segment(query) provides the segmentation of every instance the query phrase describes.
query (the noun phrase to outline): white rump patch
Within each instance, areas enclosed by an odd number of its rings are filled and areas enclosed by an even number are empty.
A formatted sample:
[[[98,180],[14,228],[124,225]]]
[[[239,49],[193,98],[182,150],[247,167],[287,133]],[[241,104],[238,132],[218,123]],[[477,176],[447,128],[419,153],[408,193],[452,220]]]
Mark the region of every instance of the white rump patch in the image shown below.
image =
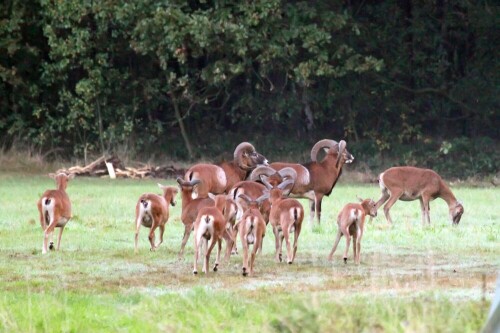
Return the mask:
[[[252,232],[248,234],[247,235],[247,243],[250,244],[254,244],[256,236],[255,238],[255,236],[253,232]]]
[[[42,213],[44,217],[44,220],[48,212],[49,217],[49,221],[47,222],[45,219],[45,224],[50,224],[50,223],[54,218],[55,201],[54,198],[50,198],[44,197],[42,199]],[[46,201],[49,200],[51,201],[47,205]]]
[[[151,214],[152,204],[151,200],[145,200],[146,204],[147,202],[147,207],[144,207],[144,203],[142,202],[139,203],[140,207],[139,212],[136,223],[137,225],[141,224],[146,227],[150,227],[152,224],[152,216]]]
[[[299,167],[300,169],[298,173],[296,183],[302,185],[306,185],[310,183],[310,174],[308,170],[304,166],[300,165]]]
[[[200,240],[202,239],[204,234],[208,231],[208,234],[209,232],[212,236],[214,232],[214,217],[210,215],[202,215],[200,221],[196,236],[199,245]],[[208,221],[207,223],[207,219],[208,217]]]
[[[385,182],[384,184],[383,177],[385,173],[381,173],[379,177],[379,185],[382,190],[386,189]]]
[[[216,173],[217,181],[221,184],[223,188],[226,188],[227,184],[226,174],[222,168],[218,167]]]
[[[351,209],[350,216],[350,220],[353,221],[357,221],[358,217],[361,215],[361,211],[360,211],[357,209]]]

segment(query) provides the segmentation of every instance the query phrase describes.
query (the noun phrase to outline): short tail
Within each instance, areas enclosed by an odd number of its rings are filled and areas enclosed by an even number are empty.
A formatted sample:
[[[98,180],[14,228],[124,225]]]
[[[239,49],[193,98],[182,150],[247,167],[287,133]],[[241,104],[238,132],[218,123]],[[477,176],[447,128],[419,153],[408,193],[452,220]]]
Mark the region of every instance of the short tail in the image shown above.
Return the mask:
[[[294,207],[290,209],[290,213],[292,218],[293,218],[293,222],[295,223],[299,220],[298,219],[299,212],[297,207]]]

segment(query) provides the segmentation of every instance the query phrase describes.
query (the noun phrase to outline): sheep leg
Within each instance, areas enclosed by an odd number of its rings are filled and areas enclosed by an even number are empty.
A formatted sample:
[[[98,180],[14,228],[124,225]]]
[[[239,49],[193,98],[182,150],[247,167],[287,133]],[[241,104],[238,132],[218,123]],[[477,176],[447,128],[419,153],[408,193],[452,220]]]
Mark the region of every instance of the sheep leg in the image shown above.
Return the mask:
[[[282,256],[283,258],[282,254],[282,250],[284,237],[283,231],[281,231],[279,239],[279,261],[281,262],[283,261]]]
[[[287,228],[283,228],[283,234],[282,239],[284,239],[286,244],[287,258],[287,262],[288,264],[292,264],[292,251],[289,238],[290,236],[290,231],[288,226]]]
[[[55,227],[50,234],[49,239],[49,250],[53,250],[54,248],[54,244],[53,240]]]
[[[261,247],[262,237],[258,237],[257,235],[257,238],[253,247],[250,260],[250,276],[253,276],[254,264],[255,259],[257,252]]]
[[[203,239],[197,237],[197,233],[195,231],[194,242],[194,250],[195,254],[194,255],[193,274],[197,275],[197,267],[198,259],[200,252],[202,243],[201,245],[200,241],[203,241]]]
[[[294,261],[296,254],[298,246],[298,238],[301,230],[301,226],[296,226],[295,232],[294,235],[294,241],[293,250],[292,261]]]
[[[428,225],[430,225],[430,206],[429,204],[430,198],[426,196],[422,196],[422,203],[424,207],[424,215],[426,218]]]
[[[355,241],[357,249],[356,253],[357,257],[355,257],[355,263],[359,265],[360,263],[361,242],[361,241],[363,234],[363,229],[362,227],[358,227],[357,232],[358,235],[356,241]]]
[[[279,233],[278,228],[273,226],[273,231],[275,238],[275,260],[276,262],[280,262],[279,255],[279,237],[280,237]]]
[[[165,225],[159,225],[160,232],[159,235],[159,239],[160,237],[159,243],[154,247],[158,248],[163,242],[163,237],[165,229]]]
[[[213,270],[215,273],[218,269],[218,267],[220,260],[222,245],[222,239],[219,238],[217,241],[217,246],[218,244],[216,259],[213,269]]]
[[[153,223],[150,229],[150,231],[148,237],[150,244],[150,251],[155,251],[156,248],[154,242],[155,244],[155,231],[158,226],[158,225],[154,220]]]
[[[61,226],[59,232],[58,236],[57,249],[56,247],[57,251],[59,251],[60,247],[61,239],[64,228],[64,226]]]
[[[208,272],[209,261],[210,255],[217,242],[213,236],[209,248],[207,245],[207,249],[205,254],[205,258],[203,270],[203,271],[206,275]]]
[[[51,221],[49,225],[46,228],[44,232],[44,241],[42,251],[43,255],[44,254],[47,252],[48,242],[49,237],[52,237],[52,234],[57,224],[58,218],[57,218],[54,216]]]
[[[310,214],[309,223],[311,227],[312,227],[314,223],[315,211],[315,198],[311,199],[309,199],[310,207]]]
[[[355,231],[352,236],[353,240],[353,246],[354,260],[356,264],[357,256],[357,242],[358,236],[357,231]]]
[[[238,254],[237,243],[236,241],[239,230],[239,221],[235,223],[232,229],[232,234],[230,235],[232,239],[233,243],[233,245],[231,251],[231,255],[233,255]]]
[[[247,276],[249,268],[248,263],[248,252],[249,248],[248,243],[243,239],[247,236],[242,233],[241,236],[241,241],[243,249],[243,263],[242,272],[243,276]]]
[[[185,229],[183,239],[181,244],[181,248],[178,255],[178,258],[181,259],[183,258],[183,254],[185,246],[189,238],[191,232],[192,226],[193,225],[185,225]]]
[[[138,217],[136,221],[136,225],[135,240],[135,248],[134,252],[137,253],[138,251],[138,240],[142,217]]]
[[[254,250],[252,250],[250,261],[250,276],[253,276],[254,270],[254,263],[256,255],[256,251]],[[255,250],[255,246],[254,244],[254,248]]]
[[[424,204],[423,199],[422,197],[419,198],[421,209],[422,226],[426,225],[425,224],[426,218],[426,212]]]
[[[225,237],[226,245],[226,249],[225,253],[224,260],[225,263],[229,263],[232,250],[236,242],[233,239],[229,231],[225,231],[226,233],[224,239]]]
[[[389,211],[390,209],[401,196],[402,195],[402,191],[395,193],[391,193],[389,200],[388,200],[384,206],[384,213],[386,217],[387,222],[390,224],[392,224],[392,219],[391,219]]]
[[[330,253],[327,260],[332,261],[333,257],[333,253],[334,254],[339,243],[340,239],[342,235],[342,233],[339,227],[334,244]]]
[[[346,247],[344,252],[344,256],[343,257],[344,263],[347,263],[347,257],[350,244],[351,238],[350,234],[349,233],[348,227],[343,227],[342,229],[342,233],[343,233],[346,239]]]
[[[387,190],[383,188],[381,196],[377,202],[376,203],[376,208],[377,210],[388,200],[390,196]]]
[[[319,226],[320,224],[322,207],[322,203],[323,195],[319,193],[315,195],[315,199],[316,205],[315,203],[316,208],[316,212],[317,222]]]

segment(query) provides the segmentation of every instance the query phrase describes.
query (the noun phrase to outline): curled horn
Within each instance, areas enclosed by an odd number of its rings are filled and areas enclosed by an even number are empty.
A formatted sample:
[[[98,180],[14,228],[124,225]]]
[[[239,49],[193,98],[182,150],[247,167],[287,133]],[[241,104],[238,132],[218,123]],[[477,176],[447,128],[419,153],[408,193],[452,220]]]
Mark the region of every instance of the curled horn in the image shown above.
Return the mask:
[[[249,196],[243,193],[241,194],[239,194],[237,198],[239,198],[243,200],[248,203],[250,203],[252,200]]]
[[[278,187],[280,190],[284,190],[285,188],[291,184],[293,185],[295,182],[295,180],[291,179],[287,179],[289,180],[286,180],[280,184],[279,183]]]
[[[338,145],[338,154],[336,163],[336,167],[338,168],[341,157],[346,148],[346,142],[343,140],[341,140]]]
[[[320,149],[326,147],[330,149],[331,149],[337,145],[339,144],[336,141],[328,139],[324,139],[319,141],[313,146],[313,148],[311,150],[311,160],[314,162],[318,161],[317,160],[317,155]]]
[[[271,190],[273,187],[267,180],[265,177],[261,177],[261,179],[263,183],[266,187],[267,189]]]
[[[184,180],[180,177],[179,176],[176,180],[179,185],[182,186],[193,186],[198,184],[202,181],[198,179],[194,179],[190,181],[186,181]]]
[[[254,181],[259,181],[261,180],[260,176],[264,174],[267,178],[268,177],[275,174],[276,172],[277,171],[268,166],[258,166],[258,167],[254,169],[251,173],[249,177],[249,180]]]
[[[242,142],[235,148],[234,155],[234,159],[239,161],[240,157],[241,159],[241,154],[245,151],[254,152],[255,150],[254,146],[251,144],[247,142]]]
[[[297,178],[297,173],[293,168],[289,167],[286,167],[278,171],[279,175],[284,179],[286,178],[291,179],[295,182]]]
[[[264,200],[269,199],[269,193],[264,193],[263,195],[256,199],[256,202],[260,205]]]

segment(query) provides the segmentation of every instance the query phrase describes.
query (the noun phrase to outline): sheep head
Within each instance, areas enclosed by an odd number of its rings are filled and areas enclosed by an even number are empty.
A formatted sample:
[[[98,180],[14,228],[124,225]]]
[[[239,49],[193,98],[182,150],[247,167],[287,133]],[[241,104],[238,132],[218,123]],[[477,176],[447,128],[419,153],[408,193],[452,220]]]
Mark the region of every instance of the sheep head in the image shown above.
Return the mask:
[[[461,203],[457,201],[455,205],[450,207],[450,215],[452,219],[452,221],[454,225],[458,225],[462,216],[464,212],[464,208],[462,204]]]
[[[158,187],[163,191],[163,195],[167,200],[168,202],[166,203],[172,205],[170,206],[175,206],[176,204],[176,199],[175,201],[176,196],[178,193],[178,188],[173,186],[166,186],[159,183],[158,182]]]
[[[346,148],[346,143],[343,139],[339,142],[332,140],[324,139],[319,141],[315,144],[311,150],[311,159],[313,162],[317,162],[317,154],[321,149],[326,148],[327,150],[327,155],[335,156],[336,160],[336,165],[338,168],[342,159],[344,163],[351,163],[354,159],[353,155],[348,152]]]
[[[241,142],[236,148],[234,152],[234,159],[240,168],[247,171],[255,169],[259,165],[267,165],[268,163],[266,158],[262,155],[256,151],[253,145],[247,142]]]
[[[196,189],[199,183],[202,181],[198,179],[194,179],[190,181],[186,181],[180,177],[179,176],[176,180],[183,194],[183,196],[185,195],[194,199],[197,197]]]
[[[358,197],[359,202],[360,200],[361,205],[368,216],[369,215],[375,218],[377,215],[377,211],[376,202],[372,199],[364,199],[364,200]]]

